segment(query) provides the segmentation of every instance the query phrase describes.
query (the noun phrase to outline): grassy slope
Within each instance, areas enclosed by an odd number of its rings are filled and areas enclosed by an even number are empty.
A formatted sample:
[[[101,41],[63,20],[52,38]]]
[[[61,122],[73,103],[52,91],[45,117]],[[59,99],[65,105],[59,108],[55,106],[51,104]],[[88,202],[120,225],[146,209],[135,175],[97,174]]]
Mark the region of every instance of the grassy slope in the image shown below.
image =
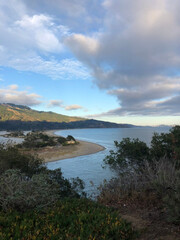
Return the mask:
[[[73,117],[71,117],[55,113],[51,112],[44,112],[33,110],[27,107],[19,106],[15,106],[17,105],[12,106],[7,104],[0,104],[0,119],[1,121],[12,120],[32,121],[39,121],[58,122],[68,122],[84,120],[83,118]]]

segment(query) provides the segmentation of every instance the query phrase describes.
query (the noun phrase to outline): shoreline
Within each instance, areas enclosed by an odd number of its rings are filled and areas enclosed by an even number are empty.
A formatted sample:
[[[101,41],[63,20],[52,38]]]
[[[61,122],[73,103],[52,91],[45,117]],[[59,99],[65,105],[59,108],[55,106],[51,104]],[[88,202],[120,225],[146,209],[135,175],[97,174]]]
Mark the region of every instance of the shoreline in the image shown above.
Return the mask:
[[[83,156],[97,153],[106,149],[102,146],[98,144],[85,141],[77,140],[78,142],[78,144],[66,146],[54,147],[47,147],[44,149],[39,150],[37,153],[39,157],[44,158],[42,159],[46,162],[45,163],[57,161],[66,159],[70,158],[74,158],[79,156]],[[44,131],[44,133],[49,135],[50,136],[57,136],[55,137],[59,136],[55,134],[56,133],[54,132],[58,130],[48,130]]]

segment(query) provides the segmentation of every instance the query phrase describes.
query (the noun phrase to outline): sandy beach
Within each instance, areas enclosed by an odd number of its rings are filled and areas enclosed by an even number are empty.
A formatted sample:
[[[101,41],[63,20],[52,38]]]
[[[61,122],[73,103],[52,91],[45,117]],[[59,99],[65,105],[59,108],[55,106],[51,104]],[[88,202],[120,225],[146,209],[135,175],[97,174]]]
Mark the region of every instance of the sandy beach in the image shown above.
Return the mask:
[[[78,140],[78,144],[71,145],[65,146],[58,146],[46,147],[39,149],[34,150],[32,151],[31,149],[30,153],[35,154],[46,162],[50,162],[60,160],[77,157],[77,156],[88,155],[96,153],[104,150],[105,148],[102,146],[94,143],[83,141]],[[46,130],[48,131],[44,131],[44,133],[50,136],[54,136],[56,137],[58,136],[54,133],[58,130]],[[1,132],[2,134],[1,133],[2,137],[6,132]]]
[[[51,147],[47,147],[39,150],[36,152],[39,157],[44,159],[45,162],[50,162],[60,160],[77,157],[78,156],[93,154],[103,150],[106,149],[102,146],[94,143],[83,141],[78,140],[78,144],[66,146]],[[53,133],[58,130],[51,130],[49,131],[45,131],[45,133],[51,136],[58,136]]]

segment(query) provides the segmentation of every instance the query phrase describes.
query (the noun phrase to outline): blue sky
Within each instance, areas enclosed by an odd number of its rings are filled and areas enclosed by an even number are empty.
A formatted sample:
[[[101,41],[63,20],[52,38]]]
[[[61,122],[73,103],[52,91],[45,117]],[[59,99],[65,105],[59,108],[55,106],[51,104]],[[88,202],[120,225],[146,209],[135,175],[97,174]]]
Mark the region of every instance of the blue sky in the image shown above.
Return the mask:
[[[0,103],[11,102],[17,104],[24,104],[38,110],[51,111],[67,115],[85,117],[121,123],[129,123],[141,125],[180,124],[180,46],[179,42],[180,36],[180,20],[179,16],[180,4],[178,0],[135,0],[55,0],[51,1],[47,0],[9,0],[0,0]]]

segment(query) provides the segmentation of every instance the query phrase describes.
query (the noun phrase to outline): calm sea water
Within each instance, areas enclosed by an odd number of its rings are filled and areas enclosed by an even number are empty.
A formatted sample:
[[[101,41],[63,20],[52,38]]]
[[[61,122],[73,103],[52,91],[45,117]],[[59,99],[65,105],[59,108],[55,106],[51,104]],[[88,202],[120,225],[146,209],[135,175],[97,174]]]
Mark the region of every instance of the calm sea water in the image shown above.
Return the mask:
[[[72,158],[48,163],[47,165],[49,169],[61,168],[62,171],[65,178],[73,178],[78,177],[82,179],[85,183],[85,191],[90,195],[97,194],[97,189],[100,184],[103,183],[104,179],[109,180],[116,174],[107,167],[105,169],[102,167],[103,163],[103,159],[108,155],[110,150],[115,149],[114,144],[114,140],[121,141],[124,137],[137,138],[145,142],[149,145],[154,132],[160,133],[164,132],[164,133],[169,131],[169,128],[160,128],[129,128],[123,129],[119,128],[109,129],[85,129],[63,130],[54,132],[58,135],[64,136],[71,135],[77,139],[96,143],[101,145],[106,148],[105,150],[94,154]]]

